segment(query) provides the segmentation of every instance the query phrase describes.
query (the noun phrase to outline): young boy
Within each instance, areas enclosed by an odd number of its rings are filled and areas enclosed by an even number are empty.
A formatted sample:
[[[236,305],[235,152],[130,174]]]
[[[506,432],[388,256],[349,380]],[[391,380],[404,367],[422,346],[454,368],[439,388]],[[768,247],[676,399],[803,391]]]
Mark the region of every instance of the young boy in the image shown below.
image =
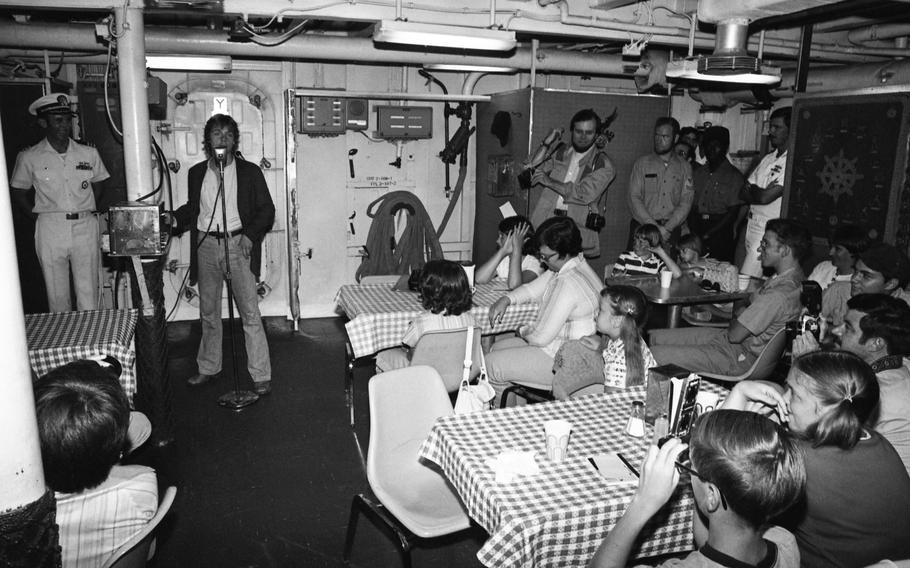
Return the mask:
[[[677,439],[670,439],[661,449],[651,446],[645,462],[637,493],[624,515],[605,539],[590,564],[591,568],[624,567],[636,538],[649,519],[661,509],[673,493],[679,480],[678,469],[689,472],[696,506],[693,524],[698,550],[681,559],[671,559],[660,565],[666,567],[701,567],[760,566],[770,568],[799,568],[800,559],[794,536],[780,527],[766,527],[767,522],[790,507],[801,495],[805,486],[805,470],[802,456],[784,428],[757,413],[729,410],[717,410],[702,415],[693,426],[690,451],[691,465],[680,459],[688,447]]]

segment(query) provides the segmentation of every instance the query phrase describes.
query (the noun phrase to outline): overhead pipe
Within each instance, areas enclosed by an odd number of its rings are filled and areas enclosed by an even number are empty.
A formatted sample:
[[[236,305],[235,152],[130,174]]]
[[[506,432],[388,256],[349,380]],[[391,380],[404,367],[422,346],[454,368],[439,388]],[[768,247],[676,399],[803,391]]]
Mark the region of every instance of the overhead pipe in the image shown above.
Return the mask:
[[[499,66],[528,69],[532,66],[533,55],[530,47],[517,47],[511,56],[501,57],[377,49],[370,38],[355,38],[336,36],[298,35],[280,45],[267,47],[251,43],[233,43],[227,41],[227,32],[207,30],[194,30],[190,32],[182,28],[145,28],[145,46],[148,53],[160,52],[188,54],[223,55],[249,59],[265,59],[302,60],[424,65],[429,62],[445,64]],[[93,25],[73,24],[22,24],[0,21],[0,45],[10,48],[95,51],[99,49]],[[588,54],[558,50],[538,50],[537,70],[571,74],[600,75],[624,75],[621,56],[610,54]]]
[[[876,25],[850,31],[847,35],[848,41],[855,44],[860,44],[870,41],[899,38],[910,36],[910,24],[889,24],[887,25]]]
[[[371,39],[334,36],[298,35],[280,45],[268,47],[250,43],[228,43],[226,32],[211,30],[187,30],[183,28],[146,28],[146,51],[153,52],[235,56],[239,58],[301,60],[424,65],[429,62],[468,65],[504,66],[526,71],[533,67],[542,72],[603,76],[624,75],[621,55],[610,54],[589,54],[549,49],[540,49],[536,60],[531,46],[518,46],[510,56],[501,57],[376,49]],[[0,23],[0,46],[18,49],[47,49],[97,52],[100,47],[95,37],[95,27],[90,24],[21,23],[6,21]],[[870,54],[889,56],[910,56],[907,50],[891,49],[900,53],[882,53],[879,49],[861,48],[840,48],[828,50],[815,48],[812,57],[835,61],[857,61]],[[791,56],[799,45],[791,41],[766,39],[766,56],[779,55],[782,48]],[[680,29],[678,36],[653,36],[652,43],[677,43],[681,46],[688,46],[688,32]],[[595,30],[587,30],[578,37],[596,37]],[[509,29],[520,30],[522,26],[509,25]]]

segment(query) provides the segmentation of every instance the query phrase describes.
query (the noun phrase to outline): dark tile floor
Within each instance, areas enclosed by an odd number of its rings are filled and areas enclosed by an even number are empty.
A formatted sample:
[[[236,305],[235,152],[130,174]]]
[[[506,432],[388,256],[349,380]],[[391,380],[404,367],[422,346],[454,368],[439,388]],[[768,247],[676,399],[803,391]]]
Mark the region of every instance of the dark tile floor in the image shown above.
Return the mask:
[[[302,320],[298,333],[286,329],[282,322],[268,327],[273,373],[273,392],[254,405],[236,413],[217,406],[217,397],[231,389],[228,354],[225,376],[213,383],[190,389],[183,380],[195,371],[195,355],[200,329],[197,323],[173,323],[168,328],[169,370],[172,383],[176,441],[166,449],[147,448],[135,458],[155,466],[162,483],[178,486],[176,502],[161,528],[154,567],[343,567],[342,552],[352,495],[369,490],[349,423],[343,390],[345,333],[341,319]],[[487,535],[480,528],[432,547],[418,548],[413,554],[414,567],[480,567],[475,555]],[[362,567],[396,567],[401,565],[395,544],[361,516],[350,565]],[[366,384],[372,373],[370,364],[357,367],[357,433],[365,450],[368,442],[369,424]],[[246,367],[241,347],[240,367]]]

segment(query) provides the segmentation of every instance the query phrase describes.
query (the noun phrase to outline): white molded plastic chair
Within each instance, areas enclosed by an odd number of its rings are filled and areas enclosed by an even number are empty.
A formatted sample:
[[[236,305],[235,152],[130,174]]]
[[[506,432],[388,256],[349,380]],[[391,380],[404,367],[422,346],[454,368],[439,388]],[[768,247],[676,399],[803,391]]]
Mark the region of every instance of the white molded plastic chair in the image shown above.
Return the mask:
[[[430,366],[413,366],[378,374],[371,379],[369,385],[370,420],[371,426],[367,462],[367,478],[378,503],[360,493],[353,498],[343,555],[344,561],[348,562],[356,530],[358,516],[362,512],[397,540],[405,567],[410,567],[410,552],[415,537],[432,538],[446,535],[470,528],[470,522],[461,502],[442,475],[419,461],[418,450],[437,418],[453,414],[453,409],[439,374]]]
[[[459,389],[463,373],[463,363],[467,329],[457,330],[437,330],[424,333],[417,342],[411,357],[411,366],[426,365],[433,367],[440,375],[447,391],[451,393]],[[480,374],[481,340],[481,327],[475,327],[473,337],[474,341],[470,379],[474,379]]]
[[[786,344],[786,328],[784,327],[774,334],[749,369],[745,372],[739,375],[726,375],[704,372],[697,372],[701,376],[715,381],[734,382],[738,382],[744,380],[758,380],[768,378],[774,370],[782,355]]]
[[[111,557],[104,563],[102,568],[141,568],[146,566],[154,539],[153,533],[168,512],[174,500],[177,490],[175,486],[170,486],[166,490],[155,514],[143,528],[115,551]]]

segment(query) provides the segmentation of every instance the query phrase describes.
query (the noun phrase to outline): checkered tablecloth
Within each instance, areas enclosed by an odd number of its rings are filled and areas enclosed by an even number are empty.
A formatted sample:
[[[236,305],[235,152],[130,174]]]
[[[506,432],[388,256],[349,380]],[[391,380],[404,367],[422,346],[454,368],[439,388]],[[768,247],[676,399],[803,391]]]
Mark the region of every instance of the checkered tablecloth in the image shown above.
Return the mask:
[[[387,348],[399,346],[409,323],[423,310],[417,294],[409,291],[397,291],[387,284],[372,285],[346,285],[341,287],[336,297],[336,302],[350,320],[345,326],[355,358],[367,356]],[[494,281],[484,284],[477,285],[474,295],[474,306],[471,312],[477,324],[482,326],[482,333],[488,334],[517,329],[520,325],[534,322],[538,309],[537,304],[509,305],[502,322],[492,329],[489,324],[489,307],[507,292],[503,281]]]
[[[623,434],[633,400],[646,400],[644,387],[636,387],[620,393],[590,395],[579,399],[440,418],[419,450],[419,456],[439,465],[461,497],[471,517],[491,535],[478,553],[479,560],[488,567],[566,567],[587,565],[602,540],[622,515],[637,489],[637,482],[608,483],[590,465],[587,458],[596,454],[622,452],[639,470],[653,433],[647,425],[645,438],[634,438]],[[688,477],[684,475],[672,498],[642,531],[633,550],[634,559],[693,549],[691,518],[694,503]],[[520,477],[509,483],[496,483],[494,471],[484,462],[505,450],[534,451],[541,471],[534,477]],[[543,425],[545,421],[557,418],[568,420],[572,425],[567,459],[558,465],[547,461]]]
[[[25,316],[26,336],[31,367],[39,377],[53,369],[69,362],[90,357],[110,355],[118,359],[123,367],[120,381],[131,403],[136,390],[134,332],[138,317],[137,310],[99,310],[89,311],[32,314]]]

